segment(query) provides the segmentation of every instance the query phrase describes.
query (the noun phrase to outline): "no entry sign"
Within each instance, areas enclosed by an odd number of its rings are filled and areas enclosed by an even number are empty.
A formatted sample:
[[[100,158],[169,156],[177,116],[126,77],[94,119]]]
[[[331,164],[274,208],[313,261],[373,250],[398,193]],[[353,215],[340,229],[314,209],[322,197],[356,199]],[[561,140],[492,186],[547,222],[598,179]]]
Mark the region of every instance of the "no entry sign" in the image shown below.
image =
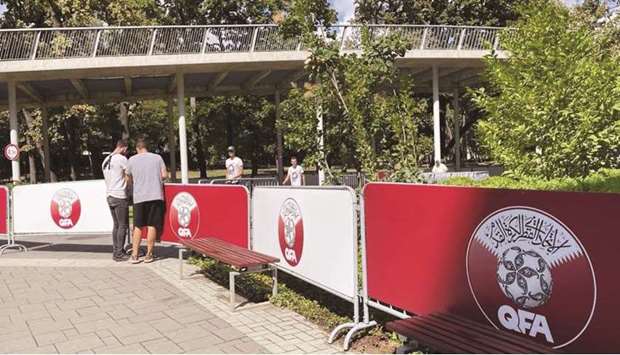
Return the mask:
[[[570,352],[613,352],[620,349],[620,340],[616,331],[620,318],[620,287],[618,282],[616,261],[620,248],[620,194],[579,193],[505,190],[405,184],[370,184],[364,189],[367,274],[369,297],[415,314],[426,314],[434,312],[452,312],[537,341],[554,348]]]
[[[19,157],[19,149],[17,145],[13,144],[7,144],[4,148],[3,150],[4,156],[7,160],[14,161],[18,159]]]

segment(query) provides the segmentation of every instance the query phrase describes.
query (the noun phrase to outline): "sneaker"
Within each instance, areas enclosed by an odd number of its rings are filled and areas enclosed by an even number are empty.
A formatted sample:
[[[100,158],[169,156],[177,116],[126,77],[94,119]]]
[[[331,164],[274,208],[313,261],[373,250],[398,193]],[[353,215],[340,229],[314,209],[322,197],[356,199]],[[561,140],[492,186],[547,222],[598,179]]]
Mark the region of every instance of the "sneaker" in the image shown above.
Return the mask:
[[[143,261],[145,262],[143,263],[150,263],[154,261],[155,259],[153,255],[151,254],[149,254],[145,256]]]
[[[127,261],[129,258],[129,256],[125,255],[121,255],[119,256],[115,256],[113,259],[114,261],[119,262]]]
[[[132,264],[137,264],[141,262],[143,260],[141,260],[137,257],[132,255],[129,259],[129,262]]]

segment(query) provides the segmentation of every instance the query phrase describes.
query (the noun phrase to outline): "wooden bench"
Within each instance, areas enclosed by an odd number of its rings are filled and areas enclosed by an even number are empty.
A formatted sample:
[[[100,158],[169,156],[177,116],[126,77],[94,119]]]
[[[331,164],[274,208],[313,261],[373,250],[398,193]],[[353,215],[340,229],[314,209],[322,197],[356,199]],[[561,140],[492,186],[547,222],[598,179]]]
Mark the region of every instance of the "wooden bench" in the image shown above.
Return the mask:
[[[412,317],[387,323],[386,328],[406,338],[410,338],[435,350],[444,353],[558,353],[558,351],[529,339],[479,323],[457,315],[444,313],[436,313],[428,315]]]
[[[277,293],[277,268],[275,264],[280,259],[259,253],[216,238],[203,238],[205,239],[183,240],[180,241],[184,248],[179,248],[180,274],[180,278],[183,278],[183,254],[186,249],[189,249],[228,265],[234,269],[229,272],[229,281],[230,301],[231,307],[234,311],[237,307],[235,299],[235,277],[245,273],[250,273],[272,271],[273,286],[272,293],[275,297]]]

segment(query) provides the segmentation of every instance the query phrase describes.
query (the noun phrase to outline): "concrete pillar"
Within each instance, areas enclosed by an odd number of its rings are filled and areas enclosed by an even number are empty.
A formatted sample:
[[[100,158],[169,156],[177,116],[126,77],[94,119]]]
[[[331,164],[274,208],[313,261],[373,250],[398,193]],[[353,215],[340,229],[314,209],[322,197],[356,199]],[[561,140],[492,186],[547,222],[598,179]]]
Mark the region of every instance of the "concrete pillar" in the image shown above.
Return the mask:
[[[128,111],[129,103],[127,102],[121,102],[119,105],[119,119],[121,123],[122,127],[122,134],[121,138],[127,140],[129,137]]]
[[[170,167],[170,171],[171,181],[176,182],[176,138],[174,120],[174,101],[172,97],[169,97],[167,103],[168,125],[168,143]]]
[[[283,156],[283,141],[282,132],[280,128],[276,128],[276,156],[277,154],[276,162],[277,176],[280,183],[283,179],[283,171],[284,167]],[[275,119],[276,125],[280,118],[280,91],[276,89],[275,94]]]
[[[457,171],[461,169],[461,143],[460,130],[462,121],[461,117],[460,104],[460,96],[459,87],[455,87],[453,94],[453,99],[454,121],[454,138],[455,142],[454,145],[455,163],[455,167]]]
[[[439,87],[439,69],[437,65],[433,65],[432,70],[432,74],[433,106],[433,131],[434,153],[434,162],[441,161],[441,138],[440,115],[440,110]]]
[[[177,93],[178,114],[179,146],[181,165],[181,182],[185,184],[189,183],[188,170],[188,153],[187,148],[186,127],[184,93],[184,74],[178,71],[176,75]]]
[[[43,155],[44,174],[46,182],[51,182],[51,160],[50,156],[49,135],[48,111],[46,107],[42,107],[41,110],[42,127],[41,131],[42,135]]]
[[[16,81],[8,81],[8,92],[9,114],[10,138],[10,143],[19,146],[18,127],[16,88]],[[12,161],[12,180],[19,183],[21,174],[20,173],[20,165],[19,160]]]
[[[317,106],[317,113],[316,111],[317,119],[317,130],[319,134],[319,140],[318,144],[319,146],[319,150],[321,153],[321,158],[325,158],[324,145],[323,122],[323,117],[322,106],[320,102]],[[322,186],[325,180],[325,173],[322,167],[322,161],[319,165],[318,176],[318,186]]]

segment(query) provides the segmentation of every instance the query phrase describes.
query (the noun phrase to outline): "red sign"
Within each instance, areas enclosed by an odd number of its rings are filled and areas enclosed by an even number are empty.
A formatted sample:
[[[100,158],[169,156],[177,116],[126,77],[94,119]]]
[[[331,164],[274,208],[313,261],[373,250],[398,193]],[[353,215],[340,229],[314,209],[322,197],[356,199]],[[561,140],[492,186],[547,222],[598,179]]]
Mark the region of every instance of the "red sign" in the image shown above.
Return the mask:
[[[303,228],[303,220],[300,207],[294,198],[287,198],[282,204],[278,218],[278,235],[279,243],[282,254],[289,265],[295,266],[300,262],[303,250],[304,235]]]
[[[0,235],[5,235],[9,233],[8,226],[8,203],[9,193],[8,188],[4,187],[5,186],[0,186]]]
[[[62,188],[55,192],[50,203],[50,212],[52,220],[60,227],[64,229],[71,229],[78,223],[81,213],[81,203],[79,197],[76,192],[68,188]]]
[[[4,148],[3,152],[6,159],[9,160],[13,161],[18,159],[19,157],[19,149],[17,145],[13,144],[7,144]]]
[[[620,340],[615,329],[620,320],[620,288],[615,261],[620,250],[620,194],[604,194],[507,190],[400,184],[368,184],[364,191],[368,289],[369,297],[416,314],[426,314],[440,311],[461,314],[477,321],[539,341],[548,346],[570,352],[612,352],[620,349]]]
[[[161,240],[168,242],[177,242],[181,239],[195,239],[211,237],[216,237],[225,241],[247,248],[249,237],[249,195],[247,189],[242,186],[184,184],[165,184],[166,213]]]

